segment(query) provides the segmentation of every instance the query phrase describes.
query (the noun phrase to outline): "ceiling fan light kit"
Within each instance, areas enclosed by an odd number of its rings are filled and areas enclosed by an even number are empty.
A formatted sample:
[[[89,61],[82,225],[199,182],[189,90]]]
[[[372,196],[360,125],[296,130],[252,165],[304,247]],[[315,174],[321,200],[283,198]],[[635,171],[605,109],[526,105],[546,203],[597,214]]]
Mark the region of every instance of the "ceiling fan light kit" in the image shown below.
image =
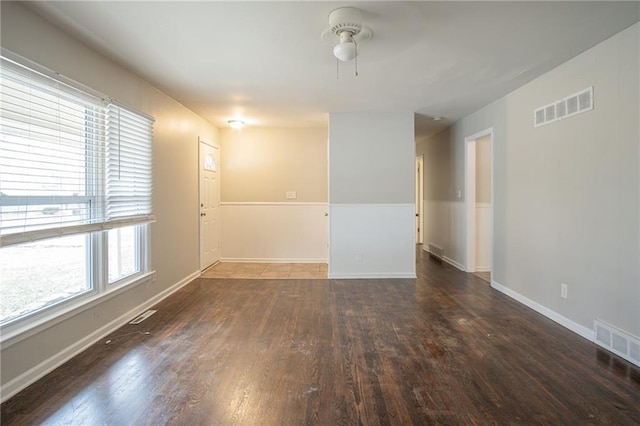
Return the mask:
[[[346,62],[356,57],[357,52],[355,42],[354,44],[352,33],[348,31],[344,31],[340,33],[340,43],[335,46],[333,50],[333,53],[336,58],[344,62]]]

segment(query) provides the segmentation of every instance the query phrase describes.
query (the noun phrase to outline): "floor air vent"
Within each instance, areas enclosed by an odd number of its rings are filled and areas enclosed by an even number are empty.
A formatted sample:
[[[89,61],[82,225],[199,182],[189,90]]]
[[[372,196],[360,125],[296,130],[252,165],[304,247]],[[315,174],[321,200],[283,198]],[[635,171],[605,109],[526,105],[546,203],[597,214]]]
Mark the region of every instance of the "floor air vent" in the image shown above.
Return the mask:
[[[593,110],[594,105],[593,90],[593,86],[569,96],[563,98],[550,104],[537,108],[534,112],[534,127],[538,127],[544,125],[566,118],[588,111]]]
[[[595,343],[602,347],[636,365],[640,366],[640,339],[598,320],[594,320],[595,336]]]
[[[148,310],[142,314],[131,321],[130,320],[129,324],[138,324],[145,320],[152,315],[158,311],[155,310]]]

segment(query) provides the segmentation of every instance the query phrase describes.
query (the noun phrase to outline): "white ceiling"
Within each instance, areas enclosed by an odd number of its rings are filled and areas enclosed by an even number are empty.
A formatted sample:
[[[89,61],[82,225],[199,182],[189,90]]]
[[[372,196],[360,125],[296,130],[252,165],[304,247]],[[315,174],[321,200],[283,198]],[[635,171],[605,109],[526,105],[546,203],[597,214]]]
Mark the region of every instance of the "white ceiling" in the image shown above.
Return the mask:
[[[220,128],[231,118],[242,118],[251,126],[272,127],[326,126],[329,112],[362,111],[411,111],[416,113],[416,136],[431,134],[509,92],[634,23],[640,19],[640,2],[408,2],[404,1],[328,2],[218,2],[146,1],[138,2],[89,1],[84,2],[30,2],[30,8],[136,73]],[[341,6],[355,6],[362,10],[365,23],[373,32],[373,39],[359,46],[358,77],[353,76],[353,62],[340,64],[338,80],[332,47],[319,37],[328,24],[328,12]],[[432,121],[433,116],[443,116],[443,121]]]

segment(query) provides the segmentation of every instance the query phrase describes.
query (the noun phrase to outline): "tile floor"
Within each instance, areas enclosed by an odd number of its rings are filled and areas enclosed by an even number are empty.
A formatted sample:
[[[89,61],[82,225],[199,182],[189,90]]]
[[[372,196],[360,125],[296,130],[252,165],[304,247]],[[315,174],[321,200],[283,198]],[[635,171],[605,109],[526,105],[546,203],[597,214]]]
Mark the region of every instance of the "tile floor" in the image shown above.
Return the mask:
[[[254,279],[327,279],[328,264],[319,263],[247,263],[221,262],[212,266],[203,272],[202,278],[231,278]]]
[[[491,273],[489,272],[475,272],[474,275],[475,275],[487,282],[491,283]]]

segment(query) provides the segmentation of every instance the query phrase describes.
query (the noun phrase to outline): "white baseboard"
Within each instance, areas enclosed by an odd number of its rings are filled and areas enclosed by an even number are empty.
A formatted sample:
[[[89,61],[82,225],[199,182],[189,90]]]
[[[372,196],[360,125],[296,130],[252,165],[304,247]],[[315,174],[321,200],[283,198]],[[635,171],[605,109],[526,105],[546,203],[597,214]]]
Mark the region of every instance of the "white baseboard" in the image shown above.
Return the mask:
[[[417,277],[415,273],[409,273],[411,272],[404,273],[402,272],[388,273],[333,273],[329,272],[328,277],[330,279],[406,279],[416,279]]]
[[[593,342],[594,340],[594,331],[577,323],[542,305],[492,280],[490,285],[495,289],[519,302],[541,314],[586,339]]]
[[[476,266],[475,271],[476,272],[490,272],[490,267],[488,266]]]
[[[169,296],[201,275],[201,271],[197,271],[133,309],[108,323],[96,330],[62,351],[44,361],[3,385],[0,389],[0,402],[3,402],[43,377],[47,374],[82,352],[109,334],[121,327],[133,318]]]
[[[452,259],[445,256],[443,256],[442,260],[443,260],[449,264],[462,271],[465,272],[465,269],[463,265]]]
[[[224,257],[219,260],[222,263],[228,262],[241,263],[322,263],[327,264],[327,258],[240,258]]]

